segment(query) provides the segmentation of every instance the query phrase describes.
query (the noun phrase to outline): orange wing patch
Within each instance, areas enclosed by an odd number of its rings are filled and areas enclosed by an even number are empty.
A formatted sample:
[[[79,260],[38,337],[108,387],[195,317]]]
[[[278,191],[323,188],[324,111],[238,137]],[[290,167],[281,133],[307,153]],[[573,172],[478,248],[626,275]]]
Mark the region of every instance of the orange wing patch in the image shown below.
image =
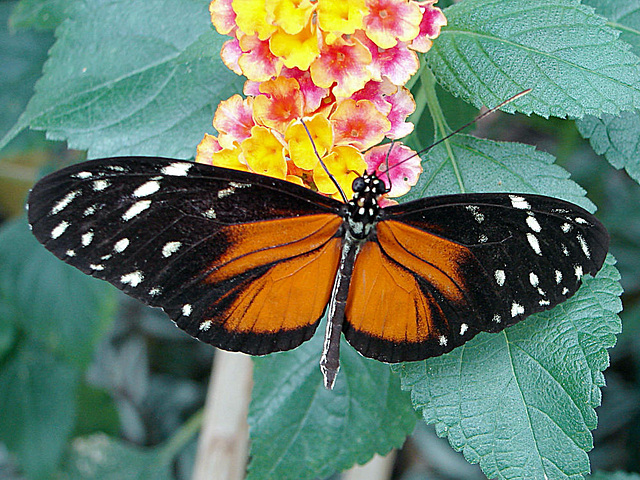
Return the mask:
[[[329,300],[340,257],[341,239],[335,238],[319,249],[274,265],[269,271],[250,284],[240,293],[226,313],[227,317],[222,325],[224,329],[230,332],[262,334],[270,334],[295,330],[311,325],[319,320]]]
[[[368,242],[362,248],[357,257],[349,291],[346,314],[346,318],[351,327],[365,334],[397,343],[405,342],[420,343],[436,333],[431,323],[431,310],[440,308],[433,300],[424,296],[413,276],[383,255],[378,244],[374,242]]]
[[[474,256],[466,247],[417,229],[406,224],[394,221],[383,221],[377,225],[377,234],[380,245],[386,254],[409,270],[416,273],[430,283],[449,300],[458,303],[463,301],[464,277],[460,270],[461,266]]]
[[[206,278],[206,283],[217,283],[234,277],[248,270],[285,259],[300,255],[313,250],[325,244],[337,231],[342,222],[341,218],[335,215],[327,214],[316,215],[235,225],[222,228],[221,231],[226,238],[229,246],[210,268],[212,272]]]
[[[460,316],[449,317],[455,311],[464,316],[470,311],[469,299],[465,293],[464,277],[461,267],[473,259],[471,252],[465,247],[396,221],[382,221],[377,226],[377,240],[370,241],[363,246],[356,259],[348,296],[344,333],[350,344],[365,356],[388,362],[411,361],[442,354],[452,349],[461,336],[452,336],[452,328],[460,328]],[[465,323],[463,330],[471,335],[471,327]]]

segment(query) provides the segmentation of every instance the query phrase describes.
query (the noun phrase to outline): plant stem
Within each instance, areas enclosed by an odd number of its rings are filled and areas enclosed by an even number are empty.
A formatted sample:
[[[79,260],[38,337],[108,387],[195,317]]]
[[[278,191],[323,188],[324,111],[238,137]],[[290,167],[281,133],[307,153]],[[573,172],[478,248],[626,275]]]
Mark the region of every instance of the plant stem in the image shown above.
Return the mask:
[[[436,137],[443,138],[452,131],[448,125],[436,94],[435,88],[436,80],[430,69],[424,68],[421,74],[421,78],[426,94],[426,98],[430,113],[432,117]],[[465,193],[465,188],[451,144],[449,139],[445,139],[443,143],[455,174],[461,193]]]

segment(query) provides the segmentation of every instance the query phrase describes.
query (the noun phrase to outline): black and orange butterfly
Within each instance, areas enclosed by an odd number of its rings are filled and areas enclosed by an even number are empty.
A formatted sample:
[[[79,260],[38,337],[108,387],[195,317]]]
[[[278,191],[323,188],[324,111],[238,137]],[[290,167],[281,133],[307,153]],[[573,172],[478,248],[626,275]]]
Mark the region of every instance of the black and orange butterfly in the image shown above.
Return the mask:
[[[328,321],[321,364],[326,386],[332,388],[339,365],[340,332],[361,355],[389,363],[420,360],[446,353],[483,331],[497,332],[536,312],[552,308],[575,293],[584,274],[595,274],[604,262],[609,240],[606,230],[594,216],[578,206],[553,198],[527,194],[462,194],[433,197],[383,208],[377,202],[388,189],[375,175],[364,175],[353,182],[354,197],[346,204],[291,183],[259,175],[173,159],[132,157],[88,161],[53,173],[36,184],[29,197],[29,221],[38,240],[61,259],[88,274],[106,280],[128,294],[152,306],[163,308],[178,326],[196,338],[223,349],[257,355],[292,349],[312,337],[328,305]]]

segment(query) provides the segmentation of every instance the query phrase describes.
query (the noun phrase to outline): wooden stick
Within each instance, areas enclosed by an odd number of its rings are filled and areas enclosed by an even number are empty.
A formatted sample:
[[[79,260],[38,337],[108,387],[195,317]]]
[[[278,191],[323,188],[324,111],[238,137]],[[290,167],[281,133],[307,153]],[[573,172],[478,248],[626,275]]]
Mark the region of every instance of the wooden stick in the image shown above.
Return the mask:
[[[193,480],[241,480],[245,478],[248,449],[248,432],[247,415],[252,386],[252,362],[249,356],[239,353],[216,350],[207,397],[203,425],[199,439],[194,469]]]

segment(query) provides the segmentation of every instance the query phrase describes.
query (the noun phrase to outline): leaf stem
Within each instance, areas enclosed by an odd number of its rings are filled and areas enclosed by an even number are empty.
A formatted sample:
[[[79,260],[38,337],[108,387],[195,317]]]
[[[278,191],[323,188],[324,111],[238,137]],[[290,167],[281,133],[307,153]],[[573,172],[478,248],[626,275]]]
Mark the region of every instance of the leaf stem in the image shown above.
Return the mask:
[[[452,131],[447,123],[443,112],[437,97],[435,86],[436,80],[433,74],[429,68],[423,68],[421,75],[421,79],[425,90],[427,103],[432,117],[436,137],[443,138]],[[457,162],[452,150],[450,140],[446,138],[443,142],[454,171],[461,193],[465,193],[465,187],[458,167]]]
[[[160,454],[166,462],[170,462],[201,428],[203,421],[204,413],[204,409],[200,409],[188,419],[172,437],[161,447]]]

